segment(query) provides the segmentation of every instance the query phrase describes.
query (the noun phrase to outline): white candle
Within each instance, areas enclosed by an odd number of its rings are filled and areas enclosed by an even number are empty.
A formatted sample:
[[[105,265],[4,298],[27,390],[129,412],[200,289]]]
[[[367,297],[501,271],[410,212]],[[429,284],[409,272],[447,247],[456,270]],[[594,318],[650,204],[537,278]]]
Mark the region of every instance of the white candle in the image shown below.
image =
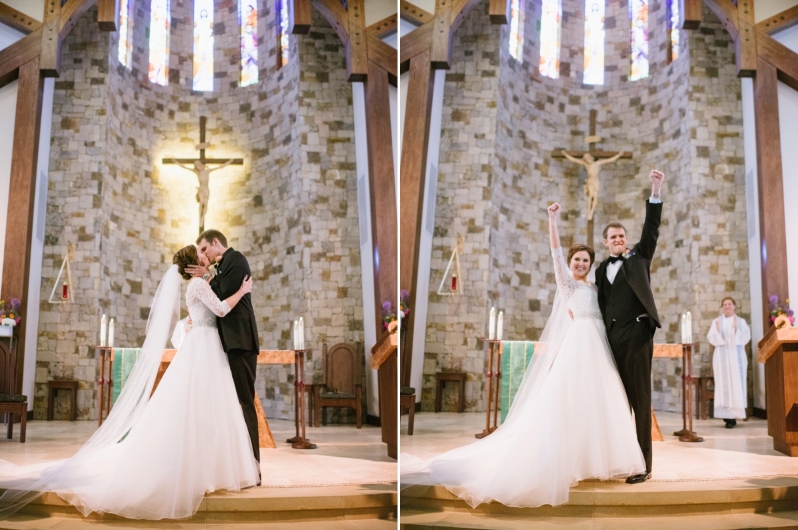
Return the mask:
[[[682,314],[680,318],[680,324],[679,328],[680,332],[680,343],[684,344],[686,339],[685,331],[686,321],[685,323],[686,318],[686,314]]]
[[[108,332],[108,346],[112,348],[113,348],[114,340],[114,333],[115,325],[114,320],[115,319],[111,318],[109,323]]]
[[[687,343],[692,344],[693,340],[692,335],[692,316],[690,311],[688,311],[686,315],[687,323],[687,334],[686,332],[687,339]]]
[[[305,340],[304,325],[304,321],[303,317],[300,317],[299,322],[299,324],[300,350],[304,350],[305,348]]]
[[[100,340],[100,344],[98,344],[102,347],[106,345],[106,329],[107,321],[106,316],[104,313],[101,318]]]
[[[489,326],[488,339],[491,340],[495,338],[496,315],[495,308],[492,306],[489,315]]]
[[[497,325],[496,338],[496,339],[500,341],[502,340],[503,330],[503,311],[500,311],[498,315]]]
[[[296,319],[293,324],[293,347],[294,351],[299,349],[298,336],[298,322]]]

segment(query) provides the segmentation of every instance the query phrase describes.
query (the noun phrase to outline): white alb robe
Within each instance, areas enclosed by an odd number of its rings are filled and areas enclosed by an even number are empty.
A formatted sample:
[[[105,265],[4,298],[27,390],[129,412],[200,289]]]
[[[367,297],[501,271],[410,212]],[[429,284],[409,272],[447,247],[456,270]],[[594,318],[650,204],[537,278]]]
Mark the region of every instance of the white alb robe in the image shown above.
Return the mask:
[[[750,329],[745,320],[736,316],[736,333],[734,329],[735,316],[730,317],[720,316],[712,322],[707,338],[710,343],[714,346],[713,365],[715,388],[714,397],[714,417],[725,419],[746,419],[747,397],[747,371],[748,363],[745,350],[745,346],[751,339]],[[717,322],[720,322],[720,330],[718,330]]]

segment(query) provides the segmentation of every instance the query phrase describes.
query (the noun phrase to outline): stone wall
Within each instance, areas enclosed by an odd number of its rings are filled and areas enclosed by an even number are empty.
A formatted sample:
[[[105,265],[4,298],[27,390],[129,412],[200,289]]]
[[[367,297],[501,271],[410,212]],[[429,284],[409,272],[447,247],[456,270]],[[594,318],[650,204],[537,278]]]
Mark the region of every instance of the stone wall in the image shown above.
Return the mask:
[[[682,58],[668,65],[666,32],[650,32],[650,77],[629,82],[628,5],[626,1],[607,3],[605,85],[582,85],[583,3],[564,0],[560,79],[549,79],[538,74],[540,7],[527,4],[523,63],[511,58],[507,49],[508,30],[490,26],[485,8],[474,11],[455,37],[453,69],[447,77],[431,284],[444,273],[454,231],[460,230],[467,243],[462,255],[464,296],[443,298],[431,293],[422,408],[432,410],[435,371],[457,369],[469,372],[467,410],[484,410],[485,352],[476,337],[485,331],[489,306],[505,311],[505,335],[511,339],[537,339],[550,312],[555,283],[548,249],[546,205],[558,200],[564,208],[561,230],[563,246],[586,241],[585,171],[576,164],[550,156],[556,148],[585,149],[591,108],[598,111],[597,133],[605,139],[597,145],[600,149],[632,151],[633,158],[604,166],[594,234],[598,259],[606,256],[600,231],[610,219],[625,222],[631,243],[639,237],[650,187],[647,175],[654,167],[666,172],[665,209],[656,258],[652,266],[652,283],[663,327],[655,336],[655,342],[678,341],[679,314],[690,309],[694,316],[696,338],[704,334],[725,292],[741,302],[741,315],[748,319],[747,251],[745,219],[744,190],[739,83],[734,74],[733,44],[715,17],[707,11],[700,31],[683,36]],[[680,406],[680,365],[675,361],[654,361],[654,401],[656,409],[675,410]],[[702,345],[695,360],[696,374],[710,375],[711,351]],[[651,2],[649,25],[665,26],[665,3]],[[444,406],[453,407],[454,393],[446,393]],[[481,39],[480,54],[470,48]]]
[[[208,156],[244,158],[244,166],[230,166],[211,175],[211,196],[206,225],[224,231],[231,245],[247,255],[257,287],[252,296],[263,348],[290,348],[292,320],[305,316],[309,353],[306,379],[320,379],[322,343],[363,342],[351,90],[345,76],[344,47],[324,19],[315,15],[312,34],[292,38],[289,64],[278,69],[277,25],[273,2],[265,2],[259,15],[259,84],[239,88],[237,1],[217,1],[215,17],[215,81],[213,93],[192,91],[193,3],[172,1],[169,85],[160,87],[148,81],[149,2],[135,3],[132,69],[121,66],[117,59],[117,36],[96,31],[96,9],[81,18],[64,45],[63,73],[56,85],[43,291],[46,300],[68,241],[77,247],[72,269],[77,303],[55,307],[43,301],[37,366],[35,417],[45,417],[46,380],[54,378],[80,379],[79,419],[96,419],[95,396],[96,364],[90,346],[95,344],[100,313],[116,318],[116,345],[133,347],[142,343],[152,296],[175,251],[197,237],[196,177],[185,169],[160,163],[163,157],[197,157],[200,115],[208,116]],[[268,417],[293,418],[293,366],[260,366],[256,388]],[[59,400],[57,407],[61,411],[67,402]]]

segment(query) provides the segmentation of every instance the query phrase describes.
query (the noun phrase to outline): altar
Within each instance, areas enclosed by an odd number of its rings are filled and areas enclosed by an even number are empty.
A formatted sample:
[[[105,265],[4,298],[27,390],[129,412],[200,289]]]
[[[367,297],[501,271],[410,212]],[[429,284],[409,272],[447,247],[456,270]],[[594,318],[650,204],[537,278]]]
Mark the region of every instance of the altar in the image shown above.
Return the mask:
[[[110,401],[108,408],[115,402],[140,353],[140,348],[113,348],[110,357],[110,374],[103,383],[108,386],[106,399]],[[254,400],[258,419],[259,443],[260,448],[277,448],[276,444],[257,393]],[[297,353],[293,350],[260,350],[257,362],[259,364],[296,364]],[[165,349],[152,390],[154,394],[164,374],[170,365],[178,350],[174,349]],[[100,403],[103,404],[103,384],[101,375],[100,390]],[[304,385],[304,377],[296,377],[296,383]],[[300,392],[299,400],[304,400],[304,392]],[[304,435],[300,436],[298,424],[297,436],[304,439]],[[102,407],[99,419],[102,420]],[[297,423],[301,414],[297,414]],[[118,384],[112,385],[115,380]],[[304,425],[304,416],[301,421]]]

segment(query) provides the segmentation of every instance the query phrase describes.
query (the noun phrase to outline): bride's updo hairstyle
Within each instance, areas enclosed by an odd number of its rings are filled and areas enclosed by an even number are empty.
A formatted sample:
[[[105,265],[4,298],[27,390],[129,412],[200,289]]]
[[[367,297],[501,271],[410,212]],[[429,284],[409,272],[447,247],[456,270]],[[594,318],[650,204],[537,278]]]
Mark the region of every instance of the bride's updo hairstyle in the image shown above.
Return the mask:
[[[192,276],[186,272],[185,268],[189,265],[199,265],[199,260],[196,246],[192,245],[189,245],[177,251],[173,258],[173,263],[177,265],[179,274],[186,280],[190,280]]]
[[[594,265],[595,257],[595,252],[593,248],[589,246],[582,244],[575,244],[570,247],[567,257],[567,263],[570,267],[570,263],[574,255],[579,252],[583,251],[587,252],[590,258],[590,266]]]

